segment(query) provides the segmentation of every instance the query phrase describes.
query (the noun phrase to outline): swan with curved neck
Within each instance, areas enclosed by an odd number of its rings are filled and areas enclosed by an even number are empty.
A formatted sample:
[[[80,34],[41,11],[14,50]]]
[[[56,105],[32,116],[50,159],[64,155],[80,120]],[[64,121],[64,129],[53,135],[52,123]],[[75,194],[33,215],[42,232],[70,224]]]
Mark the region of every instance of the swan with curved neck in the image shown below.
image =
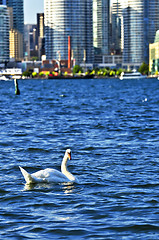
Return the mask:
[[[49,183],[54,182],[58,183],[67,182],[78,182],[77,178],[74,176],[68,171],[67,164],[68,159],[71,159],[71,150],[69,149],[67,149],[63,158],[63,160],[61,164],[61,172],[55,169],[49,168],[47,168],[43,170],[38,171],[32,174],[30,174],[25,170],[21,167],[20,168],[21,171],[27,184],[36,183],[43,183],[41,182]]]

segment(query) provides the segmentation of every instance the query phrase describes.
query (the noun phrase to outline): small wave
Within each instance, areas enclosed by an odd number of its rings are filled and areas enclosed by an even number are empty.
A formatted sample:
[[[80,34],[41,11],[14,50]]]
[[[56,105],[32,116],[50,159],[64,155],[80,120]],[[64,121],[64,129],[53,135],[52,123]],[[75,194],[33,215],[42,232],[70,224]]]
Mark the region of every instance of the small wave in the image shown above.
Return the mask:
[[[157,200],[153,199],[150,200],[146,202],[152,204],[154,205],[159,203]]]
[[[91,151],[97,149],[94,147],[91,146],[83,148],[82,147],[81,151]]]
[[[3,195],[8,193],[9,192],[3,189],[0,189],[0,195]]]
[[[159,231],[159,226],[154,225],[150,224],[145,224],[137,225],[138,224],[134,225],[120,227],[116,226],[118,227],[112,227],[108,229],[114,230],[120,232],[131,231],[138,232],[142,231],[146,232],[145,231],[147,232],[155,230],[155,231]]]
[[[55,228],[51,230],[48,230],[47,233],[53,233],[58,235],[59,236],[67,236],[71,234],[72,237],[76,237],[81,236],[79,237],[83,236],[87,236],[88,235],[88,231],[79,227],[79,229],[77,228],[78,229],[74,229],[70,231],[69,227],[68,230],[66,227],[65,229],[61,228]],[[80,239],[82,239],[81,237]]]
[[[32,152],[49,152],[49,150],[47,149],[39,148],[35,148],[31,147],[27,149],[27,151]]]
[[[157,185],[157,183],[153,184],[147,183],[149,184],[143,184],[139,185],[141,184],[136,185],[132,185],[131,188],[151,188],[151,189],[155,187],[159,186],[159,182]]]
[[[98,123],[98,124],[94,126],[94,128],[99,129],[104,129],[105,128],[102,124]]]

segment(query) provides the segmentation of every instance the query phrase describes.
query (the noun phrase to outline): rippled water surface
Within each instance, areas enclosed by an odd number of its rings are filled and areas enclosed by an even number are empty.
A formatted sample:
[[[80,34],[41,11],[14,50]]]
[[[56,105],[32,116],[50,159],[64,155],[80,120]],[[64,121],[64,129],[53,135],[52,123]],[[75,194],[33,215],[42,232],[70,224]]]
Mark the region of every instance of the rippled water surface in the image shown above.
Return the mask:
[[[156,79],[134,80],[121,81],[117,79],[96,79],[92,80],[23,80],[19,81],[21,96],[15,96],[13,82],[0,81],[0,117],[1,121],[0,132],[0,239],[6,240],[33,239],[47,240],[56,239],[101,239],[159,239],[159,83]],[[18,166],[22,166],[31,173],[47,167],[52,167],[60,170],[60,165],[66,148],[72,148],[72,159],[69,163],[69,170],[78,177],[80,184],[65,183],[61,184],[39,184],[27,187]]]

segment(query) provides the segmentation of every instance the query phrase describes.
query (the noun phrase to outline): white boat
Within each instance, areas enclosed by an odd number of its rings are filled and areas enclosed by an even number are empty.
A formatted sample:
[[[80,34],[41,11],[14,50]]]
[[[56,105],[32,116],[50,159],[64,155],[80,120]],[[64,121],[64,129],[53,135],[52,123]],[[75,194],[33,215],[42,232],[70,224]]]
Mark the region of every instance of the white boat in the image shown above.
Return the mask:
[[[136,71],[136,70],[133,71],[128,73],[122,72],[120,77],[119,78],[120,80],[131,79],[143,79],[148,77],[146,75],[142,75],[141,73]]]
[[[1,75],[0,78],[0,80],[6,81],[11,80],[13,79],[10,79],[10,78],[3,75]]]

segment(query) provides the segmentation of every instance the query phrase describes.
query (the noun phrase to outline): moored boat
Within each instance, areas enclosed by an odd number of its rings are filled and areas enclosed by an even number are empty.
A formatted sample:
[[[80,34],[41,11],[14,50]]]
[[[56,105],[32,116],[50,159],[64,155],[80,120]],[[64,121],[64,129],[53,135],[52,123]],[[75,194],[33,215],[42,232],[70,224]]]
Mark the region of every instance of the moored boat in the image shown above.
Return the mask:
[[[130,79],[143,79],[148,77],[145,75],[140,74],[142,73],[135,71],[131,71],[133,72],[127,72],[129,73],[122,72],[120,77],[119,78],[120,80],[124,80],[127,79],[125,80]]]
[[[0,80],[6,81],[11,80],[10,78],[3,75],[1,75],[0,78]]]

